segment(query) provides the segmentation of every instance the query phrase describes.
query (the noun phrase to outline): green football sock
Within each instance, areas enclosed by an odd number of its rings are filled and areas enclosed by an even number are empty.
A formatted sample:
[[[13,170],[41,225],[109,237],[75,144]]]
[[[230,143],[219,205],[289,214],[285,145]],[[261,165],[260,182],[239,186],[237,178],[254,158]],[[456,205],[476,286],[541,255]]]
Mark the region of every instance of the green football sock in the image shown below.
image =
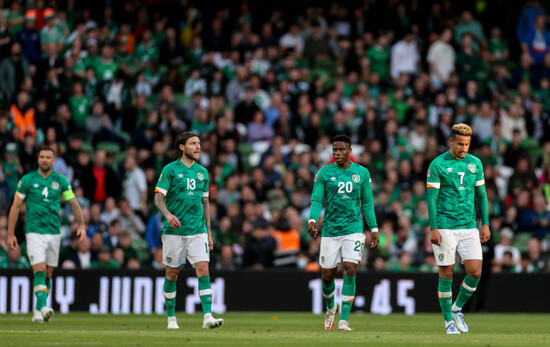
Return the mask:
[[[452,302],[452,289],[451,287],[452,283],[452,279],[448,279],[439,277],[438,290],[438,294],[441,310],[445,320],[445,322],[449,322],[453,321],[451,312]]]
[[[460,289],[459,293],[455,302],[452,308],[453,311],[461,310],[464,305],[474,293],[481,278],[475,278],[469,275],[466,275]]]
[[[39,271],[34,274],[34,293],[36,297],[36,303],[35,310],[39,311],[47,305],[48,288],[46,285],[46,273],[43,271]]]
[[[199,292],[199,296],[202,304],[203,312],[204,315],[211,313],[212,299],[212,293],[210,281],[210,276],[198,277]]]
[[[355,280],[355,276],[343,276],[344,281],[342,289],[342,305],[341,320],[348,320],[351,309],[352,308],[356,290]]]
[[[176,293],[176,281],[171,281],[167,279],[169,278],[165,278],[163,290],[164,290],[165,304],[168,317],[174,317],[175,315]]]
[[[49,294],[51,287],[51,278],[46,278],[46,286],[48,291],[48,295]]]
[[[322,290],[325,301],[328,308],[330,309],[334,308],[335,301],[334,298],[335,287],[335,283],[334,281],[328,282],[329,283],[323,281],[322,284]]]

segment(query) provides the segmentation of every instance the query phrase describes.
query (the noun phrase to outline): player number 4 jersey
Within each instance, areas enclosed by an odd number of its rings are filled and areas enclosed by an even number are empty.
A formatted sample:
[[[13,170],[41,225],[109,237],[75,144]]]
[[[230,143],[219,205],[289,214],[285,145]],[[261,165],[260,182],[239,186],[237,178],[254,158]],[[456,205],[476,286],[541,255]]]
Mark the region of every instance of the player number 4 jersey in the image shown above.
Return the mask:
[[[52,172],[47,178],[42,177],[36,170],[23,176],[17,185],[16,195],[26,202],[25,229],[25,233],[53,234],[60,234],[61,222],[59,214],[61,200],[62,196],[65,201],[71,200],[74,196],[70,183],[66,177],[56,172]]]
[[[427,187],[432,188],[439,189],[439,194],[437,202],[437,225],[439,229],[467,229],[476,227],[475,187],[480,186],[485,184],[482,162],[476,157],[467,153],[464,159],[459,160],[453,157],[451,153],[447,151],[433,160],[429,167],[427,175]]]

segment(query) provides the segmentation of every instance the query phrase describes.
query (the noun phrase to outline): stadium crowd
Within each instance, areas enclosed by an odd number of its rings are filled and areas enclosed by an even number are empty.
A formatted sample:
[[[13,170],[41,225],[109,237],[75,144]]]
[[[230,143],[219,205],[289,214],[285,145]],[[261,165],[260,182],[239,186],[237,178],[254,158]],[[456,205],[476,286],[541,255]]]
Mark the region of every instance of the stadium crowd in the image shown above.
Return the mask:
[[[29,267],[24,248],[8,252],[5,241],[8,209],[20,176],[37,168],[36,153],[39,145],[46,144],[56,152],[55,170],[68,177],[83,208],[89,239],[80,245],[75,238],[76,225],[68,207],[59,212],[63,222],[62,268],[162,268],[160,242],[163,219],[153,204],[153,191],[163,166],[170,162],[173,138],[186,129],[200,134],[202,150],[200,163],[210,170],[210,193],[214,239],[213,268],[220,270],[290,267],[316,271],[319,240],[308,237],[306,229],[313,179],[318,169],[332,160],[330,138],[341,133],[353,138],[353,160],[370,169],[381,242],[360,264],[359,271],[437,271],[429,236],[428,214],[425,198],[427,165],[447,148],[451,125],[462,121],[474,127],[471,151],[483,161],[490,207],[492,239],[484,248],[486,265],[495,272],[549,272],[550,210],[550,31],[547,27],[548,14],[539,1],[501,3],[497,1],[360,1],[348,6],[336,2],[242,1],[213,7],[184,0],[104,1],[104,6],[87,7],[90,1],[0,1],[0,267]],[[24,241],[22,213],[16,234]]]

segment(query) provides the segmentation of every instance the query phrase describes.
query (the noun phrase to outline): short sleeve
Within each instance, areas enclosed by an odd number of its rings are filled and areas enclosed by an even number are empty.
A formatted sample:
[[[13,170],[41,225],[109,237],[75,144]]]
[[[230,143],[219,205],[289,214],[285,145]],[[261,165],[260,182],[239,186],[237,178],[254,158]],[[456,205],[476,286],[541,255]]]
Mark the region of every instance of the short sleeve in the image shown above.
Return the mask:
[[[24,176],[19,180],[16,191],[16,195],[23,200],[25,199],[28,192],[27,176]]]
[[[75,198],[74,192],[73,192],[71,184],[65,176],[61,176],[60,178],[60,182],[61,186],[62,196],[65,201],[68,201],[74,198]]]
[[[481,161],[478,160],[478,164],[477,165],[478,167],[476,171],[476,177],[475,186],[481,186],[485,184],[484,174],[483,167]]]
[[[163,195],[166,196],[171,183],[171,172],[170,167],[166,166],[165,166],[162,171],[158,181],[155,188],[155,192]]]
[[[433,188],[440,189],[441,184],[440,177],[439,169],[437,164],[433,161],[430,165],[427,174],[427,188]]]
[[[202,197],[205,198],[209,197],[209,174],[207,170],[205,170],[204,177],[204,182],[203,193]]]

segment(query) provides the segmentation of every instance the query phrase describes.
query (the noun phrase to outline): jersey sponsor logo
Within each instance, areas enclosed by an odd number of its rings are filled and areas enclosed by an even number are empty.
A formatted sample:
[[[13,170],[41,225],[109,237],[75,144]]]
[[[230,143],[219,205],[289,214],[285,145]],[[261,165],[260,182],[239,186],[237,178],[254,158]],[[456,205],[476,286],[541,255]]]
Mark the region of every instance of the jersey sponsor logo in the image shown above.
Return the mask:
[[[357,174],[353,174],[352,177],[353,182],[357,183],[356,184],[360,182],[361,180],[361,176]]]
[[[476,171],[476,165],[474,164],[470,164],[469,163],[468,168],[471,173],[475,173]]]
[[[202,173],[198,172],[197,173],[197,178],[201,181],[205,180],[204,179],[204,175]]]
[[[51,183],[53,184],[51,185],[54,190],[57,190],[59,187],[59,183],[55,181]]]

